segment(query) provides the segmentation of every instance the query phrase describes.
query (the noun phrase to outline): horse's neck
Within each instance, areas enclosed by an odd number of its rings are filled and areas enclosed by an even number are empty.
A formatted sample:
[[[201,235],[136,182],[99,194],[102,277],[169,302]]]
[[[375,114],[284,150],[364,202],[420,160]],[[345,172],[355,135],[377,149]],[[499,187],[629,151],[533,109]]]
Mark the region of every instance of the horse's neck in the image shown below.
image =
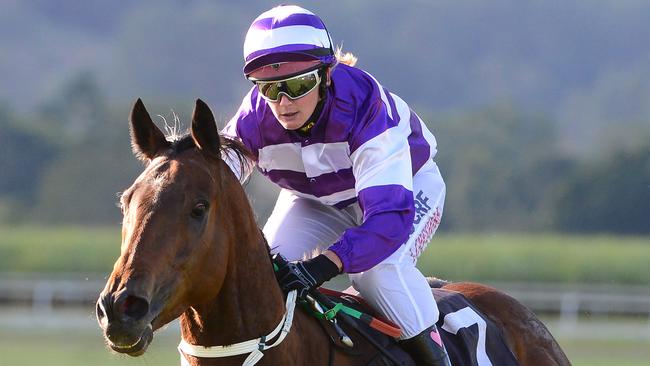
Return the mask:
[[[226,194],[229,202],[224,202],[226,212],[219,216],[230,221],[227,225],[231,228],[235,228],[226,240],[230,248],[226,276],[222,286],[212,302],[191,308],[181,316],[181,327],[183,338],[190,343],[205,346],[228,345],[254,339],[271,332],[280,321],[285,310],[284,298],[276,282],[266,245],[255,223],[251,209],[241,187],[236,187]]]

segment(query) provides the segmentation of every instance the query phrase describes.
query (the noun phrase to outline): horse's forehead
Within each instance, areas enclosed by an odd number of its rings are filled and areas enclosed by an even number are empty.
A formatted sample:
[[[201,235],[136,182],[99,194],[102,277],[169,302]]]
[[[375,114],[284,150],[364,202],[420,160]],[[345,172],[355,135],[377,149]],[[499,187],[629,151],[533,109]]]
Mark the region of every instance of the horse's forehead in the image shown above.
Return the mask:
[[[187,151],[176,159],[174,159],[176,174],[180,175],[188,180],[192,180],[197,183],[202,182],[209,182],[209,184],[215,184],[216,180],[209,165],[200,153],[193,151]]]
[[[135,182],[150,185],[158,190],[161,190],[172,183],[177,184],[184,180],[188,184],[195,179],[202,179],[206,174],[213,184],[215,181],[213,175],[202,159],[193,155],[187,155],[180,159],[172,159],[165,157],[159,157],[152,160],[143,173]]]
[[[164,187],[171,179],[175,174],[178,169],[172,161],[164,157],[158,157],[151,161],[141,175],[137,179],[135,183],[138,184],[142,184],[160,189]]]

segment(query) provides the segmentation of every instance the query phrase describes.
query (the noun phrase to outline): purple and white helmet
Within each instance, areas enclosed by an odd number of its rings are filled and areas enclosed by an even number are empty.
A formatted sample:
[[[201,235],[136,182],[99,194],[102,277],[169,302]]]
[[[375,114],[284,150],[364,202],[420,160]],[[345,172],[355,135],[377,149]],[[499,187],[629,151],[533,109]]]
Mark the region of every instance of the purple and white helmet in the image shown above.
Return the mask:
[[[259,67],[282,62],[317,60],[326,65],[333,65],[336,61],[331,38],[323,22],[318,16],[303,8],[293,5],[281,5],[263,13],[254,20],[247,33],[244,44],[244,55],[245,63],[243,71],[246,76]]]

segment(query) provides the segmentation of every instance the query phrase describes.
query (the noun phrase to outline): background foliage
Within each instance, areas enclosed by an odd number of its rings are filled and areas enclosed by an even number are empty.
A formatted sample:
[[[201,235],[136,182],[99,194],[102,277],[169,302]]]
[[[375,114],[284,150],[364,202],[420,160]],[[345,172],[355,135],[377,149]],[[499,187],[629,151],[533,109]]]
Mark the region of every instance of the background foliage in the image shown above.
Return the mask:
[[[646,294],[649,282],[650,197],[650,2],[639,0],[411,0],[294,1],[322,16],[335,42],[359,56],[359,66],[373,74],[381,83],[407,101],[428,124],[438,140],[437,161],[446,179],[448,192],[442,226],[418,264],[424,273],[453,280],[550,282],[556,290],[587,282],[601,287],[608,297],[608,289],[636,285]],[[130,154],[127,119],[132,102],[140,96],[160,126],[178,116],[186,129],[195,98],[201,98],[211,105],[221,126],[233,115],[250,84],[241,76],[243,36],[254,17],[277,3],[261,0],[233,1],[195,0],[3,0],[0,12],[0,280],[28,278],[87,280],[107,275],[119,251],[120,211],[115,207],[116,195],[132,182],[143,166]],[[0,317],[0,362],[15,365],[50,364],[54,365],[177,364],[178,331],[173,326],[158,337],[144,359],[111,355],[103,344],[91,305],[80,309],[56,309],[40,318],[33,308],[3,307]],[[649,358],[647,316],[624,318],[597,315],[582,312],[576,333],[566,333],[564,319],[544,319],[575,365],[646,365]],[[261,225],[272,208],[277,190],[257,174],[246,186]]]
[[[443,231],[550,231],[650,234],[650,54],[649,3],[637,0],[557,1],[421,1],[401,2],[358,0],[339,3],[308,1],[297,2],[322,16],[336,43],[360,57],[359,65],[405,99],[426,120],[439,142],[438,162],[447,181],[448,193]],[[252,19],[270,6],[267,1],[217,2],[202,0],[176,1],[6,1],[0,14],[0,192],[0,223],[81,224],[119,224],[119,212],[114,206],[116,193],[126,188],[140,170],[140,165],[130,154],[126,118],[134,98],[142,96],[150,111],[171,120],[176,112],[186,126],[195,97],[209,101],[222,125],[233,114],[249,85],[241,76],[241,52],[244,34]],[[257,179],[247,186],[261,223],[269,212],[276,191]]]

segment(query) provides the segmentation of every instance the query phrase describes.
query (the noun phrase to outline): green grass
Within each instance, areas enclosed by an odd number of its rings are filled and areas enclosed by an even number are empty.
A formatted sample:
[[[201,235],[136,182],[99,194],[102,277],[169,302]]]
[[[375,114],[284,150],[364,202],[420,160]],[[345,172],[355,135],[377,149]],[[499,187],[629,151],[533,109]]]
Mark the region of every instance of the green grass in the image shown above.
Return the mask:
[[[424,255],[420,258],[419,266],[424,273],[452,280],[495,281],[515,281],[520,282],[531,281],[609,283],[624,284],[650,284],[650,237],[579,236],[553,235],[476,234],[478,235],[442,235],[433,239]]]
[[[99,329],[95,333],[85,329],[54,331],[14,330],[10,332],[5,330],[0,330],[0,364],[4,365],[21,366],[47,365],[54,366],[85,366],[89,365],[98,366],[115,366],[119,365],[144,366],[150,365],[163,366],[179,366],[179,355],[176,349],[179,339],[175,334],[157,335],[146,354],[141,357],[134,358],[112,352],[105,345]]]
[[[642,340],[618,340],[614,339],[597,341],[591,340],[560,339],[559,341],[573,366],[635,366],[648,365],[650,358],[650,342]]]
[[[179,364],[179,357],[176,347],[179,340],[177,332],[170,329],[156,335],[146,354],[137,358],[115,354],[107,349],[98,330],[92,332],[87,329],[60,331],[15,330],[11,331],[0,329],[0,352],[2,365],[23,366],[43,365],[58,366],[115,366],[119,365],[144,366],[154,365],[159,366],[175,366]],[[574,366],[646,366],[650,357],[650,342],[642,340],[604,340],[600,341],[568,339],[558,338],[560,343]]]
[[[60,272],[103,273],[111,272],[112,264],[119,254],[120,242],[120,227],[76,227],[72,226],[56,227],[22,226],[13,228],[7,227],[0,227],[0,272],[32,272],[53,273]]]
[[[419,263],[425,273],[453,280],[587,282],[650,285],[650,237],[635,237],[539,235],[479,234],[473,235],[440,235],[435,237]],[[108,273],[119,253],[120,239],[119,227],[25,227],[0,227],[0,276],[9,273],[27,274],[32,273]],[[14,366],[31,365],[73,366],[90,365],[104,366],[119,365],[179,365],[177,349],[178,335],[171,329],[157,335],[147,354],[137,359],[112,353],[105,347],[99,329],[4,329],[0,326],[0,363]],[[593,366],[610,365],[633,366],[647,365],[650,358],[650,341],[646,339],[632,340],[614,338],[602,340],[589,340],[559,337],[558,340],[575,366]],[[597,332],[607,335],[607,328]]]
[[[493,281],[532,281],[609,283],[650,285],[650,237],[577,236],[546,234],[542,235],[522,234],[486,234],[460,235],[436,235],[419,261],[419,266],[424,273],[452,280]],[[0,226],[0,273],[16,272],[57,273],[108,273],[119,254],[120,238],[119,225],[114,227],[49,227],[27,226],[13,228]]]

